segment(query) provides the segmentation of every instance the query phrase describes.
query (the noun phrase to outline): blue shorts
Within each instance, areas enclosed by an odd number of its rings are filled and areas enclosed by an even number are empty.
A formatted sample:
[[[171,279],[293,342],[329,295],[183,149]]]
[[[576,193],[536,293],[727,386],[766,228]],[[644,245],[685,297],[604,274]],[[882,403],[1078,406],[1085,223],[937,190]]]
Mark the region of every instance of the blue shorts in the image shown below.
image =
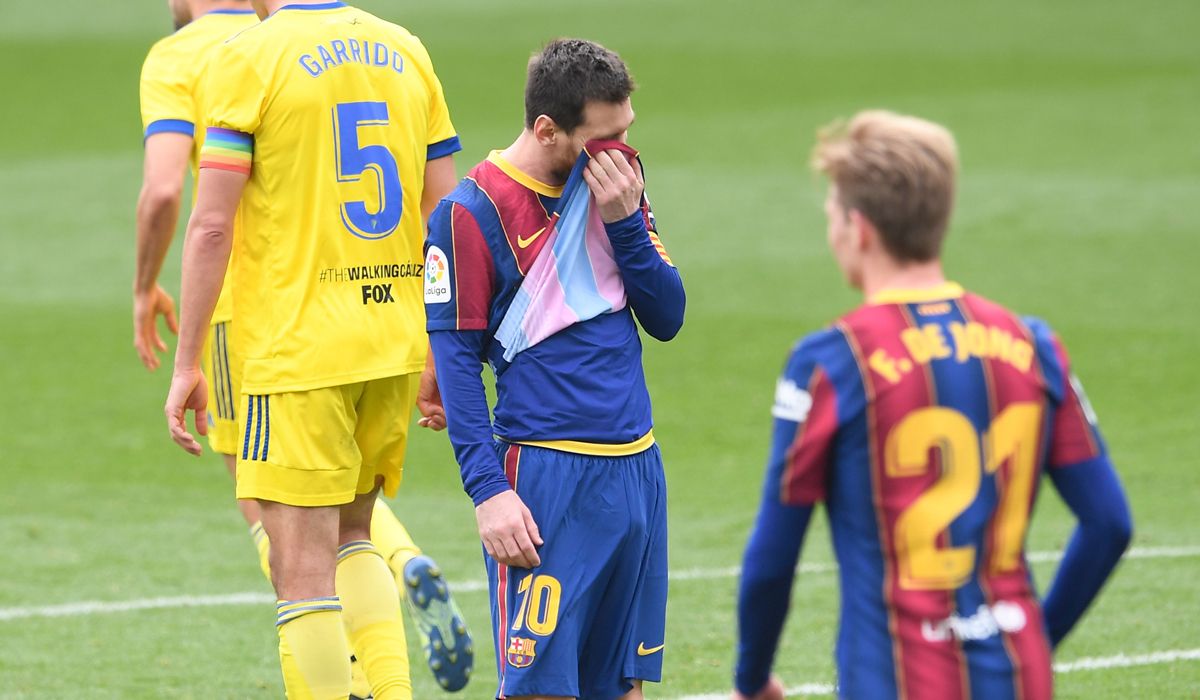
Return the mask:
[[[509,481],[532,513],[545,544],[539,549],[541,564],[533,570],[503,566],[485,554],[499,679],[497,698],[531,695],[565,696],[588,700],[613,700],[632,690],[632,680],[661,681],[668,579],[665,476],[660,451],[656,445],[634,455],[616,457],[583,455],[530,446],[499,444]]]

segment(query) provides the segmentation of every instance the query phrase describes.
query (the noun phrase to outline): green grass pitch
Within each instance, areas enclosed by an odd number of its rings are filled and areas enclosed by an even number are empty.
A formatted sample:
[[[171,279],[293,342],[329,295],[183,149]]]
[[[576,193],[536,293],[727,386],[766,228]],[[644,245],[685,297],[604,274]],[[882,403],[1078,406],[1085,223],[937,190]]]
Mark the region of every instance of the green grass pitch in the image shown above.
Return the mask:
[[[1190,0],[1020,2],[772,0],[537,3],[526,0],[444,0],[423,3],[374,0],[362,4],[422,35],[436,62],[465,147],[459,172],[514,137],[521,125],[523,70],[529,53],[554,35],[583,35],[620,50],[640,82],[632,141],[642,152],[663,237],[689,288],[688,324],[675,343],[647,345],[646,360],[669,480],[672,568],[711,572],[672,583],[664,683],[649,695],[668,699],[729,689],[736,579],[719,571],[737,564],[757,504],[775,376],[792,342],[856,303],[825,251],[821,183],[806,172],[807,153],[818,125],[868,106],[909,111],[947,123],[959,137],[964,175],[946,259],[953,278],[1016,309],[1046,318],[1064,337],[1093,400],[1132,501],[1138,548],[1173,548],[1177,556],[1128,559],[1057,657],[1060,661],[1200,648],[1198,379],[1200,142],[1195,133],[1200,106],[1200,6]],[[282,696],[269,603],[30,617],[13,613],[38,605],[268,592],[218,459],[190,459],[169,442],[161,412],[169,374],[142,370],[130,345],[133,209],[142,165],[136,84],[144,52],[170,25],[162,2],[62,0],[0,3],[0,642],[0,698],[269,698]],[[483,580],[473,515],[444,436],[416,432],[396,512],[454,582]],[[831,682],[837,591],[833,573],[800,575],[777,669],[789,685]],[[1067,698],[1200,697],[1200,663],[1193,659],[1059,675],[1058,690]],[[495,682],[485,593],[467,590],[458,595],[479,639],[476,677],[462,697],[488,698]],[[1050,489],[1044,490],[1030,535],[1031,551],[1060,550],[1073,522]],[[823,521],[809,537],[803,562],[832,561]],[[412,649],[416,697],[442,697]],[[173,290],[179,277],[177,250],[164,275]],[[1055,565],[1041,562],[1034,571],[1044,587]]]

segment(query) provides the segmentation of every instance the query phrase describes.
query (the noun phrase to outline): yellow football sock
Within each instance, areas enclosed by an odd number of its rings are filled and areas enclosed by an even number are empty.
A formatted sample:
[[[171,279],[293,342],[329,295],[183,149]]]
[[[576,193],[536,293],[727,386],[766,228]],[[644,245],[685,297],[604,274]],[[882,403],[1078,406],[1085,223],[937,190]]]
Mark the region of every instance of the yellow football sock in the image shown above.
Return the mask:
[[[421,550],[415,543],[406,529],[383,499],[377,499],[373,510],[371,524],[371,540],[380,555],[392,571],[402,595],[405,588],[402,584],[404,566],[413,558],[421,554]]]
[[[343,616],[352,646],[369,680],[375,700],[413,700],[405,634],[395,582],[386,564],[370,541],[361,540],[345,544],[340,548],[336,573],[336,587],[343,606]]]
[[[250,529],[259,557],[260,567],[268,582],[271,583],[271,578],[269,562],[269,539],[261,522],[256,522]]]
[[[339,601],[334,597],[277,602],[277,627],[279,638],[280,659],[287,698],[291,700],[346,700],[350,691],[350,653],[346,638]]]

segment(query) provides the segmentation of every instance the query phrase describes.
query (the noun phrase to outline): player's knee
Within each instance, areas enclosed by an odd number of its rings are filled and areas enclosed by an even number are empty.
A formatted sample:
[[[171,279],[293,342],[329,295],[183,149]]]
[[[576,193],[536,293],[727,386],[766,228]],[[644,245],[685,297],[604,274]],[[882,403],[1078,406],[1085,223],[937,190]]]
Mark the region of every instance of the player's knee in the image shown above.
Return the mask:
[[[349,542],[371,539],[371,508],[354,508],[348,507],[343,510],[339,526],[339,545],[343,545]]]
[[[368,493],[356,495],[353,501],[340,507],[339,514],[339,545],[358,540],[371,540],[370,527],[374,508],[378,497],[379,485],[375,489]]]

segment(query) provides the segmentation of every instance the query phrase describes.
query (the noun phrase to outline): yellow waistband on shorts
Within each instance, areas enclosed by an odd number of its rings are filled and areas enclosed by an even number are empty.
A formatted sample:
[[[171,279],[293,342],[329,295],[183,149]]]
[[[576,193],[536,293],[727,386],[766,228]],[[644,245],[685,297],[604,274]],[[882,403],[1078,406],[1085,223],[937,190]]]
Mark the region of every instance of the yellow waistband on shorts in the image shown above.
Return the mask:
[[[511,441],[517,444],[531,446],[579,454],[598,456],[624,456],[637,454],[644,451],[656,443],[652,430],[633,442],[616,444],[563,440],[539,441]],[[505,442],[509,441],[499,438]]]

